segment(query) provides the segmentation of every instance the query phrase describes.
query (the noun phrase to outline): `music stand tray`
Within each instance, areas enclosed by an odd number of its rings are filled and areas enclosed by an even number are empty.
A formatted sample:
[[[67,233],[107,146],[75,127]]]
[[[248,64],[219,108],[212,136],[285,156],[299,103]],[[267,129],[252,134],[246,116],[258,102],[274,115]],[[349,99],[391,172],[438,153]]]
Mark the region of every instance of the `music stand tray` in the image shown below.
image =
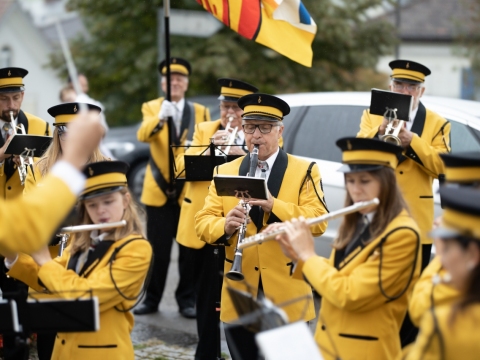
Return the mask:
[[[185,169],[185,181],[211,181],[213,177],[214,169],[217,166],[236,159],[242,155],[213,156],[193,155],[184,155]]]
[[[410,121],[410,115],[413,99],[413,97],[409,95],[377,89],[371,89],[371,95],[370,114],[379,115],[388,118],[406,121]]]
[[[15,134],[12,138],[6,150],[5,149],[5,154],[18,155],[22,155],[32,157],[38,157],[42,156],[52,141],[52,137],[46,136],[22,134]]]
[[[243,176],[221,175],[214,175],[213,178],[218,196],[230,196],[242,199],[247,199],[251,198],[267,200],[268,198],[268,192],[266,180],[264,178],[260,178]]]

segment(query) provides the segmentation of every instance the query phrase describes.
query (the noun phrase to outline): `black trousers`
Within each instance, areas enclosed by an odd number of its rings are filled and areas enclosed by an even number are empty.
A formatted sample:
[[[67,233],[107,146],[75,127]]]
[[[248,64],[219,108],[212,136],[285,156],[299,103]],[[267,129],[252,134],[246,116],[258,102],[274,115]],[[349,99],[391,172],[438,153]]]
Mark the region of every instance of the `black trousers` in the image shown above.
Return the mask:
[[[0,288],[2,291],[2,295],[4,299],[9,299],[14,298],[18,301],[26,301],[28,294],[28,286],[25,284],[12,278],[6,276],[6,272],[7,270],[3,264],[4,258],[0,256]],[[24,346],[20,346],[15,343],[16,335],[10,334],[3,334],[3,342],[4,360],[28,360],[28,347]]]
[[[196,284],[196,288],[197,298],[196,298],[198,342],[195,355],[195,360],[215,360],[219,354],[218,351],[220,347],[220,312],[216,310],[220,308],[221,291],[223,278],[223,266],[225,258],[225,248],[222,246],[214,246],[206,244],[203,248],[196,250],[196,259],[195,266],[197,275]]]
[[[177,203],[167,202],[164,206],[158,207],[146,206],[147,222],[147,237],[152,246],[154,254],[154,259],[153,270],[151,280],[147,289],[145,304],[152,306],[158,306],[162,298],[165,286],[170,261],[172,244],[177,230],[180,209]],[[175,298],[180,309],[182,309],[195,306],[195,287],[194,268],[192,265],[195,260],[195,250],[179,245],[179,283],[175,292]]]
[[[414,326],[411,320],[408,311],[405,318],[400,331],[400,336],[401,344],[402,348],[414,342],[417,336],[418,332],[418,328]],[[421,273],[425,269],[430,261],[432,244],[423,244],[421,250],[422,248],[422,256]]]

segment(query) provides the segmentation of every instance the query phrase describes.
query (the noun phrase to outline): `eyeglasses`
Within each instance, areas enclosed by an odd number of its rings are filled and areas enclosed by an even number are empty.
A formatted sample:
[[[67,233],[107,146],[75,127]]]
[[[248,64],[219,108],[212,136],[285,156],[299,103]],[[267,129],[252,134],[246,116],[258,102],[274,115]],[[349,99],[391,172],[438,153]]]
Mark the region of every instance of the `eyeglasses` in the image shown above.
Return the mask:
[[[65,140],[67,136],[67,127],[65,126],[58,126],[57,129],[58,134],[59,138],[61,141],[65,141]]]
[[[238,112],[242,110],[239,106],[235,104],[236,105],[227,105],[221,104],[220,107],[221,110],[224,111],[228,111],[230,109],[235,112]]]
[[[406,88],[409,92],[413,92],[419,89],[420,87],[420,85],[407,84],[397,83],[393,83],[392,86],[394,90],[401,91]]]
[[[253,134],[255,131],[257,127],[262,134],[267,134],[271,132],[274,125],[275,126],[281,126],[278,124],[275,125],[271,124],[259,124],[261,125],[255,124],[244,124],[242,126],[244,133],[249,134]]]

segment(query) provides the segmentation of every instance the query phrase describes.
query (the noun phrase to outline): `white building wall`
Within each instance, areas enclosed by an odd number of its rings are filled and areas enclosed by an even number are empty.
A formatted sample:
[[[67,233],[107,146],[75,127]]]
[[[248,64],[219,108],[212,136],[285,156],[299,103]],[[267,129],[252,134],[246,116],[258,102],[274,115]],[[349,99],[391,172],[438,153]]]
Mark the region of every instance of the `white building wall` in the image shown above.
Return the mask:
[[[14,4],[7,11],[0,21],[0,50],[6,46],[10,48],[12,57],[11,62],[11,66],[24,68],[29,71],[28,75],[24,78],[25,90],[24,100],[22,106],[22,110],[38,116],[47,121],[52,122],[53,118],[48,114],[47,109],[59,103],[59,93],[62,87],[62,83],[53,70],[45,68],[49,61],[48,55],[50,51],[49,46],[35,27],[28,15],[21,11],[18,5]]]
[[[401,44],[399,54],[400,59],[405,59],[415,61],[423,64],[431,70],[432,74],[426,78],[425,87],[427,87],[424,94],[456,98],[461,98],[462,76],[462,69],[470,67],[470,61],[466,58],[458,55],[459,49],[451,45],[443,44],[438,44],[412,43],[410,44]],[[387,57],[381,57],[377,65],[377,70],[382,72],[389,73],[390,69],[388,64],[394,57],[392,55]]]

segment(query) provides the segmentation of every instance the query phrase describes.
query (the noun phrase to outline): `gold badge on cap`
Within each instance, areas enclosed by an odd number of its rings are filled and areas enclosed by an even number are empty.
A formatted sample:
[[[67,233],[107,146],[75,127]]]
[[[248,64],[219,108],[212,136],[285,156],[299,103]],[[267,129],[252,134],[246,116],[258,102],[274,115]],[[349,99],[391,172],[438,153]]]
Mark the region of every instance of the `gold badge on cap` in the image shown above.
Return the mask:
[[[230,80],[229,87],[232,87],[233,86],[231,81]]]
[[[90,176],[93,176],[94,172],[92,168],[90,167],[88,168]]]
[[[8,74],[8,76],[11,76],[11,73],[9,69]]]
[[[347,148],[348,150],[352,150],[352,146],[350,141],[348,139],[347,144]]]
[[[258,101],[259,105],[261,102],[261,96],[259,96]]]
[[[75,104],[74,107],[73,111],[76,113],[77,112],[77,108]]]
[[[409,66],[409,62],[407,62],[406,67],[408,70]]]
[[[176,63],[177,62],[176,58],[173,58],[172,61],[172,63]]]

